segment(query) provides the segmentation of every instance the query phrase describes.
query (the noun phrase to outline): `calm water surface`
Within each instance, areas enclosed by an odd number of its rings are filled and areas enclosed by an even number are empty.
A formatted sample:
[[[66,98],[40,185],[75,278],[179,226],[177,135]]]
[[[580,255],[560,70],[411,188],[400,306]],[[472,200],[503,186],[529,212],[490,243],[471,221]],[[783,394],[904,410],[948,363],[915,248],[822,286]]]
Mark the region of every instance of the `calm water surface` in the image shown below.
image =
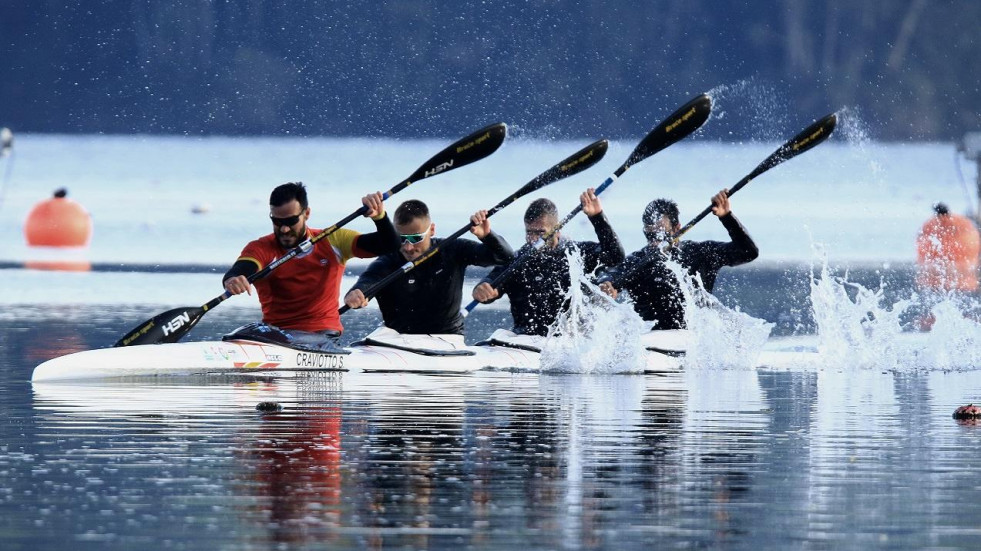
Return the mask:
[[[0,315],[0,428],[0,541],[4,550],[82,548],[163,549],[445,548],[640,549],[660,548],[967,549],[981,546],[981,467],[975,459],[981,440],[981,426],[962,425],[951,419],[953,408],[981,398],[981,382],[976,371],[904,373],[850,370],[694,370],[672,376],[607,376],[480,373],[464,376],[347,374],[298,380],[206,378],[104,384],[32,386],[27,380],[36,363],[70,351],[107,345],[158,307],[61,306]],[[197,327],[194,338],[211,338],[252,319],[252,312],[230,309]],[[473,339],[504,323],[501,311],[479,309],[468,323]],[[374,325],[376,313],[358,313],[347,326],[352,339]],[[259,413],[254,406],[267,400],[283,405],[281,413]]]

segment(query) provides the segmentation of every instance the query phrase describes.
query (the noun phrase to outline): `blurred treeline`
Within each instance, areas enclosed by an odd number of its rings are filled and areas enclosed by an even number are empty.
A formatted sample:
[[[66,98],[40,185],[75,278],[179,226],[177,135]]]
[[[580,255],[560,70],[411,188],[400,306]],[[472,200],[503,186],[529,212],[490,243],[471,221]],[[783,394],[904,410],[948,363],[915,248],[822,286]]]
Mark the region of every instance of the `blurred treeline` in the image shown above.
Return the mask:
[[[766,138],[766,132],[785,133],[843,106],[857,111],[875,139],[887,140],[956,140],[966,131],[981,129],[981,2],[974,0],[802,0],[735,2],[712,0],[459,0],[311,0],[291,2],[264,0],[88,0],[84,1],[0,0],[0,126],[35,132],[317,135],[454,136],[494,120],[507,121],[516,131],[542,138],[638,136],[691,96],[723,85],[727,122],[705,130],[722,139]]]

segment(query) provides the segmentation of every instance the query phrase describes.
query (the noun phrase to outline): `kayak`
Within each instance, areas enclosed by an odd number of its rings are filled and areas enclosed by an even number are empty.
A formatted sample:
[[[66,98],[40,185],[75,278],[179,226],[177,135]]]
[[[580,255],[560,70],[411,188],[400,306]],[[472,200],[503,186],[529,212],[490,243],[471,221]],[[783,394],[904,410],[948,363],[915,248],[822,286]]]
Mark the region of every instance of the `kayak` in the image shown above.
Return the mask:
[[[36,382],[221,374],[273,375],[279,377],[292,377],[320,373],[344,371],[368,372],[465,373],[484,369],[499,370],[536,371],[540,369],[541,350],[548,344],[545,337],[515,334],[503,329],[496,330],[489,338],[474,345],[465,344],[462,335],[404,335],[382,326],[351,346],[329,350],[316,350],[292,348],[284,345],[238,339],[229,341],[208,341],[130,346],[81,351],[46,361],[34,368],[31,381]],[[687,332],[683,330],[649,332],[641,337],[645,349],[644,364],[638,371],[651,372],[672,372],[680,370],[685,351]]]

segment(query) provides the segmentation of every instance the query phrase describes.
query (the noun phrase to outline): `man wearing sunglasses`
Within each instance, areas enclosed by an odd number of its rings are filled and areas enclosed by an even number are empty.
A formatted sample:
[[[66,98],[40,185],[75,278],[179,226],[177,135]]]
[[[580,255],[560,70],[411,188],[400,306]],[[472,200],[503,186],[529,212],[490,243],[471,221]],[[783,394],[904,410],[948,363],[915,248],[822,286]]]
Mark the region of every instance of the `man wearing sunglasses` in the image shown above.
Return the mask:
[[[405,334],[463,334],[464,320],[460,312],[465,271],[468,265],[489,266],[509,263],[513,257],[513,250],[507,242],[492,230],[486,211],[479,211],[471,217],[471,232],[480,242],[460,238],[446,242],[434,236],[436,227],[430,217],[428,208],[422,201],[410,200],[401,204],[395,212],[395,226],[402,242],[399,251],[381,256],[372,262],[345,297],[345,304],[351,308],[364,308],[369,302],[363,291],[401,267],[408,261],[414,261],[435,245],[441,246],[436,254],[379,291],[377,298],[385,326]]]
[[[372,219],[376,227],[376,232],[363,234],[353,230],[341,228],[315,244],[312,249],[293,258],[254,283],[262,308],[264,326],[262,332],[290,330],[286,340],[303,339],[314,341],[319,337],[338,337],[343,330],[337,310],[340,286],[345,264],[352,257],[369,258],[398,249],[398,236],[384,209],[382,193],[374,193],[361,199],[367,210],[364,216]],[[311,214],[306,189],[302,183],[286,183],[275,188],[270,195],[270,216],[273,232],[246,245],[239,258],[223,278],[223,286],[231,294],[251,293],[251,286],[247,278],[322,230],[307,227],[307,222]],[[316,333],[312,339],[303,333]]]
[[[514,333],[545,336],[563,308],[570,281],[567,251],[575,247],[580,253],[585,274],[592,273],[599,267],[613,267],[624,260],[624,251],[615,232],[603,212],[602,205],[593,187],[580,194],[581,204],[598,238],[598,242],[583,241],[577,242],[568,239],[555,231],[539,251],[532,250],[534,243],[554,229],[559,219],[557,206],[547,198],[537,199],[530,204],[524,215],[526,245],[516,255],[530,254],[497,289],[489,285],[506,267],[496,268],[474,288],[472,298],[483,303],[493,302],[502,294],[509,295]]]
[[[723,189],[711,198],[712,210],[729,234],[730,242],[710,241],[682,241],[675,243],[673,238],[681,229],[679,219],[680,213],[676,202],[666,199],[657,199],[648,204],[642,217],[644,234],[649,243],[644,248],[631,254],[621,265],[611,270],[601,278],[600,288],[615,298],[620,291],[627,290],[634,303],[634,310],[646,321],[653,322],[653,329],[677,329],[685,327],[684,312],[685,300],[677,277],[667,264],[667,260],[677,263],[709,293],[713,290],[716,278],[722,267],[740,265],[756,259],[760,251],[746,230],[732,213],[727,189]]]

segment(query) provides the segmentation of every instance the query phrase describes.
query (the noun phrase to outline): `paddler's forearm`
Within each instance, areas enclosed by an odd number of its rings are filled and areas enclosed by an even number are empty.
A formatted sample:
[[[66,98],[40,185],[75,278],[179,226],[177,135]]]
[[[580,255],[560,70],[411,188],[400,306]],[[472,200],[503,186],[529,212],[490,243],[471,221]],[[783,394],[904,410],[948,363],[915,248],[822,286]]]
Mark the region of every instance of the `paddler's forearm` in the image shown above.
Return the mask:
[[[487,235],[480,240],[488,254],[480,255],[484,257],[474,264],[483,266],[509,264],[515,256],[513,250],[509,244],[504,238],[492,231],[490,231]]]
[[[372,233],[364,234],[359,235],[355,242],[356,252],[366,253],[363,257],[379,256],[387,253],[397,251],[400,245],[398,234],[387,214],[385,214],[377,220],[373,219],[376,227],[376,231]]]
[[[609,266],[614,266],[624,261],[625,257],[625,252],[614,229],[613,229],[604,213],[600,212],[599,214],[588,218],[592,225],[597,236],[601,251],[599,260],[602,265]]]
[[[239,259],[232,266],[225,274],[222,279],[222,283],[233,277],[239,276],[250,277],[259,271],[259,266],[252,260]]]
[[[719,218],[719,219],[727,231],[735,248],[734,257],[728,260],[731,262],[743,263],[751,261],[758,257],[759,251],[757,246],[746,230],[731,212]]]

